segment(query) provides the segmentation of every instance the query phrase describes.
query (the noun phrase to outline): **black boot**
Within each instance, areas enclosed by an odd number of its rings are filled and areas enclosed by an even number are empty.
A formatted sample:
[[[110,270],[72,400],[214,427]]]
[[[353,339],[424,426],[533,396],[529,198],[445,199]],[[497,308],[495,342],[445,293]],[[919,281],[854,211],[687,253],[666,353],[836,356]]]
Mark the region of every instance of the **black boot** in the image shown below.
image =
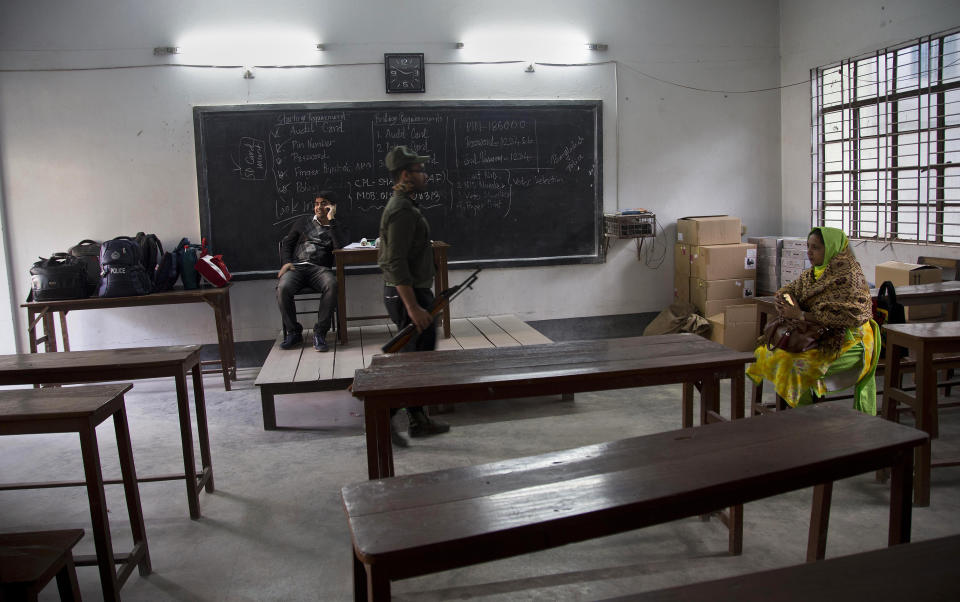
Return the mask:
[[[450,426],[444,423],[435,421],[426,415],[422,407],[406,408],[409,418],[409,424],[408,433],[411,438],[420,438],[445,433],[450,430]]]

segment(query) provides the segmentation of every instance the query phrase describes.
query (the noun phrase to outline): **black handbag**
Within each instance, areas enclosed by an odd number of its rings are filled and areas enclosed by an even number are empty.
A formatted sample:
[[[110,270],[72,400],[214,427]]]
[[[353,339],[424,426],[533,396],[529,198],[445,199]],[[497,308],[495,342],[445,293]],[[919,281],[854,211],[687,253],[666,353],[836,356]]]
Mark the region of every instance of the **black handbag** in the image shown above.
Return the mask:
[[[63,253],[57,253],[48,258],[42,258],[30,268],[31,282],[31,300],[36,301],[47,301],[84,298],[89,296],[86,266],[76,257]]]

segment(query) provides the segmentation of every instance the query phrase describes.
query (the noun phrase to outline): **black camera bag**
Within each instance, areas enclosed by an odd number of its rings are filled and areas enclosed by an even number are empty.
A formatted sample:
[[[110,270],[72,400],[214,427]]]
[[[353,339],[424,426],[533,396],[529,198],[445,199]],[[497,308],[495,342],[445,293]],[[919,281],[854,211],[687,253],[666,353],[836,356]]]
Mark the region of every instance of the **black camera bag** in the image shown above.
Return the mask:
[[[88,297],[89,293],[86,268],[78,258],[64,253],[57,253],[49,258],[42,258],[31,267],[31,298],[35,301],[48,301],[83,298]]]
[[[100,243],[90,239],[85,239],[68,249],[68,253],[73,256],[78,258],[85,266],[87,273],[87,282],[90,295],[96,295],[99,288],[101,267],[100,264],[100,253],[101,247]]]

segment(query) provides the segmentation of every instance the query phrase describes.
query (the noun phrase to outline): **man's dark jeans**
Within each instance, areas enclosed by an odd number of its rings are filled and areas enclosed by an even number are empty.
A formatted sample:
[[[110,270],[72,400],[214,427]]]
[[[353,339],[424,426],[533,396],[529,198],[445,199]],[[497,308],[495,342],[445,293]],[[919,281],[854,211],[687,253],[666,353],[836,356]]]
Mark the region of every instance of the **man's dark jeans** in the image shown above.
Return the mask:
[[[322,294],[319,305],[315,330],[324,336],[330,328],[332,315],[337,302],[337,280],[334,271],[330,268],[318,266],[311,264],[294,265],[295,269],[289,270],[279,279],[276,291],[277,299],[284,326],[288,333],[301,331],[302,328],[297,319],[294,297],[301,289],[308,287]]]

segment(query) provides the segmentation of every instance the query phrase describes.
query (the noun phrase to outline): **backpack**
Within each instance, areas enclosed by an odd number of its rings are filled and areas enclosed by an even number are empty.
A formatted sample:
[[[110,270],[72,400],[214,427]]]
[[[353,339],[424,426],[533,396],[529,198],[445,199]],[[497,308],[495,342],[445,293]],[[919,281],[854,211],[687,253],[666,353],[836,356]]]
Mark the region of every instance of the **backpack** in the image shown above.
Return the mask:
[[[142,264],[142,259],[139,247],[135,240],[126,236],[121,236],[102,243],[100,259],[101,267],[101,281],[99,291],[100,297],[116,297],[145,295],[151,291],[151,282]]]
[[[891,281],[884,281],[881,285],[878,292],[877,297],[873,302],[873,318],[876,323],[882,327],[885,324],[902,324],[906,322],[904,306],[897,302],[895,288]],[[885,330],[881,328],[881,357],[885,357],[886,352],[885,347],[885,340],[886,334]]]
[[[77,257],[64,253],[56,253],[49,258],[42,258],[31,267],[31,301],[47,301],[84,298],[89,296],[86,267]]]
[[[199,274],[196,272],[195,265],[199,256],[200,247],[197,245],[191,245],[189,239],[183,237],[176,247],[175,254],[180,272],[180,276],[185,290],[190,290],[199,288]]]
[[[141,262],[147,274],[152,278],[158,264],[164,252],[161,242],[155,234],[145,234],[139,231],[134,238],[140,248],[141,256]]]
[[[100,254],[101,244],[89,239],[85,239],[68,249],[69,254],[79,259],[86,269],[87,273],[87,277],[88,295],[95,295],[99,289],[100,279]]]
[[[154,273],[152,277],[152,292],[160,292],[172,290],[179,276],[179,267],[176,256],[172,253],[168,252],[164,252],[158,262]]]

